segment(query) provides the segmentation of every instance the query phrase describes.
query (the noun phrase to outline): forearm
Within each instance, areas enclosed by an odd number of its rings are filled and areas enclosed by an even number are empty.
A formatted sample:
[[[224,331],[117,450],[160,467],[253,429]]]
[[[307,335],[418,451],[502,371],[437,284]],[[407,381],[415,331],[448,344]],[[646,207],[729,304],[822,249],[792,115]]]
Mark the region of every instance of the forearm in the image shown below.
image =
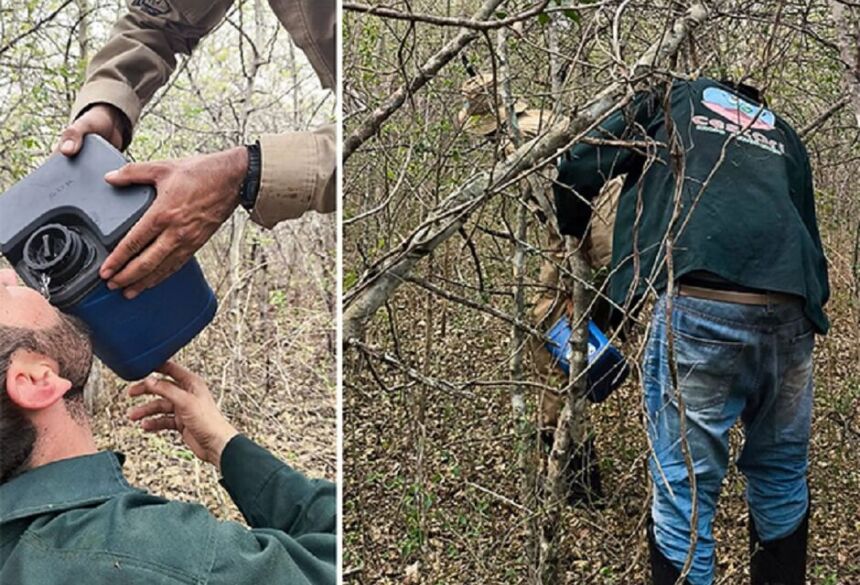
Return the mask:
[[[250,526],[254,528],[269,528],[279,530],[294,538],[309,534],[336,534],[336,490],[333,483],[323,480],[310,480],[243,435],[236,435],[226,446],[221,457],[222,484],[228,491]]]
[[[87,80],[79,92],[71,113],[72,122],[89,107],[96,103],[106,103],[114,106],[124,114],[132,128],[138,121],[141,110],[160,87],[166,83],[175,68],[177,54],[190,54],[199,42],[223,17],[233,0],[214,0],[207,2],[185,0],[166,3],[163,11],[150,8],[148,3],[134,3],[113,27],[110,38],[92,59],[87,69]]]
[[[638,151],[626,145],[609,143],[594,144],[583,141],[576,144],[568,152],[558,168],[559,172],[554,191],[560,230],[562,234],[583,238],[590,220],[593,202],[607,182],[621,175],[631,173],[641,168],[642,156]],[[656,112],[652,93],[639,93],[628,108],[616,111],[589,133],[589,137],[603,141],[618,141],[641,140],[645,139],[645,131]]]

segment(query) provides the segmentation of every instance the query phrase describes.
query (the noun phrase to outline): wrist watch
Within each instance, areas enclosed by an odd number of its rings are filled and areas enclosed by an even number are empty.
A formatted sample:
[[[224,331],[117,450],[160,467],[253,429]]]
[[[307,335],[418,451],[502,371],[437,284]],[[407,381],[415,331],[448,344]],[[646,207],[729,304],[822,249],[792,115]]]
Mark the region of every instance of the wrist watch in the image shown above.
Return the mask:
[[[256,203],[258,192],[260,187],[262,166],[261,153],[261,149],[258,141],[254,143],[246,145],[248,156],[248,165],[247,172],[240,190],[240,201],[242,206],[248,211],[252,211]]]

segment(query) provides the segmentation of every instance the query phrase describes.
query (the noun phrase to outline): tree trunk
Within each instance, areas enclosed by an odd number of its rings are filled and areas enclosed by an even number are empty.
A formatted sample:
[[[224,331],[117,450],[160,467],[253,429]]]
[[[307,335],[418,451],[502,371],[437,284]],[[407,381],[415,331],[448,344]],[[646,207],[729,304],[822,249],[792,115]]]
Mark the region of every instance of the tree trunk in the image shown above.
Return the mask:
[[[562,513],[566,500],[567,485],[565,475],[565,468],[569,463],[572,446],[583,444],[585,440],[585,427],[587,378],[585,374],[587,355],[588,310],[590,304],[588,289],[585,285],[589,270],[578,243],[575,239],[569,237],[565,239],[573,283],[573,313],[571,338],[570,377],[565,394],[565,403],[556,425],[553,444],[547,462],[545,488],[545,505],[541,522],[539,557],[540,583],[549,585],[559,583],[558,566],[558,547],[559,529]]]
[[[858,127],[860,127],[860,9],[851,8],[839,0],[830,0],[831,14],[833,22],[838,33],[838,44],[840,48],[840,57],[845,67],[844,76],[846,90],[850,97],[853,111]]]

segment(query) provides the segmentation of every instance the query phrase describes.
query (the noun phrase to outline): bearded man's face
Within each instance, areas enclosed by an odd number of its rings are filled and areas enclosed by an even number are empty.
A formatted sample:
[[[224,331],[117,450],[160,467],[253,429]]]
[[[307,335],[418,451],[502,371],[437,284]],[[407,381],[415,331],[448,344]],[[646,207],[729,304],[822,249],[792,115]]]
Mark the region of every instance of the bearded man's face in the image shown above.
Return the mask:
[[[92,346],[85,327],[78,320],[60,313],[35,291],[17,285],[17,280],[11,271],[0,269],[0,485],[26,469],[37,441],[37,432],[23,411],[8,396],[6,385],[7,372],[16,352],[31,352],[43,355],[55,361],[58,368],[57,374],[71,383],[71,388],[63,397],[74,418],[84,418],[83,391],[88,379],[93,359]]]

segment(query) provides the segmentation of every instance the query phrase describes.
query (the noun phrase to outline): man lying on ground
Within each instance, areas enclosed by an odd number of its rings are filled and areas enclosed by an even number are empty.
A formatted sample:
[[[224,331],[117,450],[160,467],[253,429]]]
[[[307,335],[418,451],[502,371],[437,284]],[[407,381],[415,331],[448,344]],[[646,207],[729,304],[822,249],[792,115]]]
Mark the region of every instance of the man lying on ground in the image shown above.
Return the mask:
[[[252,529],[233,522],[219,522],[201,505],[168,501],[131,487],[122,476],[123,455],[97,451],[82,394],[92,365],[92,346],[82,326],[59,312],[35,291],[17,285],[13,271],[0,269],[0,535],[0,582],[21,585],[77,583],[99,584],[204,583],[208,585],[319,584],[336,582],[336,497],[333,483],[308,479],[241,434],[222,416],[202,379],[171,362],[161,369],[166,378],[146,380],[129,388],[132,396],[152,395],[155,399],[130,411],[146,431],[176,430],[198,458],[216,466],[222,475],[222,482]]]

